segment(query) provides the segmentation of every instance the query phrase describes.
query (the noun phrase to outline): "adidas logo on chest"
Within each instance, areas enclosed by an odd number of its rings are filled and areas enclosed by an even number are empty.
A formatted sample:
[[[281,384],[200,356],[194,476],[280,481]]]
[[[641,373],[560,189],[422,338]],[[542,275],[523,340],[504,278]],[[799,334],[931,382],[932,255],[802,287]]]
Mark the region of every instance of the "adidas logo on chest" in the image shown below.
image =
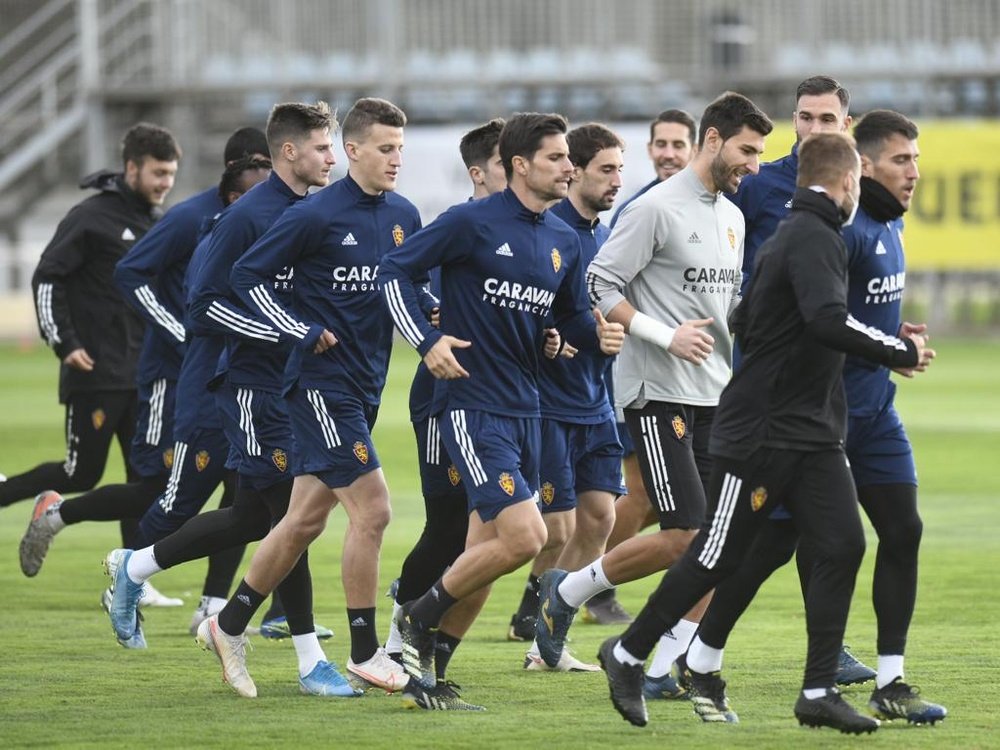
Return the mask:
[[[342,246],[357,246],[358,242],[354,237],[353,233],[349,232],[343,239],[341,243]]]

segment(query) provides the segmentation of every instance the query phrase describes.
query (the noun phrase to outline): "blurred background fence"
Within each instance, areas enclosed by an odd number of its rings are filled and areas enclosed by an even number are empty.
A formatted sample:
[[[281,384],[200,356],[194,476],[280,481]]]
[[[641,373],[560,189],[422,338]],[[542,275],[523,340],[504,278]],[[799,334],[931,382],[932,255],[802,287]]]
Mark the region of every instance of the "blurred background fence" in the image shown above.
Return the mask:
[[[908,305],[940,326],[990,332],[1000,321],[1000,0],[615,0],[47,0],[0,0],[0,336],[34,336],[30,300],[24,293],[38,256],[62,215],[82,195],[73,188],[80,174],[116,163],[119,136],[134,121],[147,118],[172,128],[186,151],[173,201],[218,180],[223,142],[235,126],[262,125],[275,101],[324,98],[344,112],[359,95],[386,96],[401,105],[411,118],[400,190],[420,206],[426,220],[467,192],[456,146],[462,131],[486,118],[524,110],[561,111],[574,121],[599,120],[613,124],[628,140],[625,194],[647,181],[652,171],[645,158],[646,122],[664,107],[682,107],[696,114],[720,92],[729,88],[749,95],[778,122],[790,122],[796,83],[818,72],[835,76],[851,90],[854,114],[876,107],[898,108],[920,124],[923,176],[907,221]],[[787,127],[770,137],[766,159],[784,156],[794,139]]]

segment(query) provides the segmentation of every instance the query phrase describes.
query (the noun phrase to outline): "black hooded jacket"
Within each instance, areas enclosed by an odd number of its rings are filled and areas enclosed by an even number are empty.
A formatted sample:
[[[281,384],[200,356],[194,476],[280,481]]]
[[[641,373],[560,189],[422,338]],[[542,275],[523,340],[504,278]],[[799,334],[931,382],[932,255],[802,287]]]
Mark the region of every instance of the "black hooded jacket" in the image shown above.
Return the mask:
[[[800,187],[794,194],[791,211],[757,253],[754,272],[745,295],[730,321],[744,348],[742,364],[720,397],[710,437],[711,455],[743,461],[761,447],[807,452],[829,450],[842,445],[846,436],[847,408],[842,374],[846,352],[888,367],[915,367],[919,358],[914,342],[890,337],[855,320],[848,312],[848,265],[838,206],[828,196]]]
[[[62,364],[59,385],[60,403],[66,403],[74,393],[85,392],[130,390],[135,388],[136,364],[142,340],[144,324],[140,316],[127,305],[112,280],[116,264],[149,229],[160,215],[160,211],[127,186],[121,174],[101,171],[82,179],[79,187],[101,191],[74,206],[58,226],[54,236],[42,253],[32,281],[37,320],[42,337],[52,347],[60,361],[76,349],[84,348],[94,361],[94,369],[87,373]]]

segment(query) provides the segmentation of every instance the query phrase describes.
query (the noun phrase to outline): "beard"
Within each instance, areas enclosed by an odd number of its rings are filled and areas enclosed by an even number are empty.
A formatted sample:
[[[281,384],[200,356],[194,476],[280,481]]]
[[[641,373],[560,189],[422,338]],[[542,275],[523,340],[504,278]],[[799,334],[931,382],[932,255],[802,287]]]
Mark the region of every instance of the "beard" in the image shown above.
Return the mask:
[[[725,161],[721,153],[714,158],[710,164],[710,175],[717,190],[733,194],[736,192],[736,188],[730,188],[730,181],[733,174],[733,168]]]

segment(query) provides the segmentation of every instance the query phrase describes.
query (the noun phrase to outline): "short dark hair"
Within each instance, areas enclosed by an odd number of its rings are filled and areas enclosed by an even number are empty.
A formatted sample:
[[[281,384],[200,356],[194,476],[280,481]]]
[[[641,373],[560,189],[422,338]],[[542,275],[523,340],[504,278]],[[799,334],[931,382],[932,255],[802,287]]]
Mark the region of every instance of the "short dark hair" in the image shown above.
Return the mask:
[[[180,147],[173,135],[166,128],[147,122],[139,122],[131,127],[124,135],[121,145],[123,163],[131,162],[141,165],[146,157],[151,157],[159,161],[177,161],[181,158],[182,152]]]
[[[604,125],[597,123],[589,123],[570,130],[567,135],[567,139],[569,147],[569,158],[575,167],[586,168],[595,155],[602,150],[615,147],[624,149],[624,143],[618,135]]]
[[[836,94],[840,102],[842,110],[846,112],[849,108],[850,100],[849,92],[834,78],[823,75],[816,75],[803,80],[798,86],[796,92],[796,107],[803,96],[820,96],[828,94]]]
[[[650,138],[649,143],[653,143],[655,136],[655,129],[658,124],[663,123],[676,123],[686,127],[689,132],[689,140],[692,145],[696,144],[697,134],[697,130],[694,118],[686,111],[679,109],[669,109],[663,111],[654,119],[650,125]]]
[[[224,163],[228,164],[243,157],[257,155],[265,156],[269,153],[267,138],[260,129],[252,127],[244,127],[235,131],[227,141],[224,152]]]
[[[326,102],[318,100],[315,104],[293,103],[276,104],[271,110],[266,127],[266,137],[272,159],[276,157],[282,145],[286,142],[302,142],[313,130],[334,130],[337,126],[336,117]]]
[[[501,132],[505,124],[505,119],[497,117],[478,127],[471,130],[464,135],[460,142],[460,154],[467,169],[473,166],[485,167],[497,146]]]
[[[540,148],[542,140],[548,136],[568,133],[568,122],[562,115],[554,113],[547,114],[535,113],[515,113],[506,123],[499,137],[499,151],[508,181],[513,177],[513,157],[520,156],[530,160]]]
[[[715,128],[724,142],[741,131],[745,126],[762,135],[768,135],[773,128],[773,124],[766,114],[748,98],[738,93],[727,91],[714,100],[706,109],[701,119],[699,131],[699,144],[703,145],[706,133],[709,128]]]
[[[384,99],[369,97],[357,99],[345,117],[342,127],[342,137],[345,143],[349,140],[363,140],[372,126],[378,124],[392,127],[403,128],[407,122],[406,114],[396,105]]]
[[[228,162],[219,184],[218,193],[224,204],[229,205],[228,196],[230,192],[238,192],[242,190],[241,179],[246,172],[265,170],[271,170],[272,165],[270,160],[253,155],[247,155]]]
[[[904,115],[892,110],[881,109],[871,111],[862,117],[854,129],[854,137],[857,143],[857,148],[860,153],[874,160],[879,157],[887,139],[895,134],[901,134],[909,140],[914,140],[919,136],[919,131],[916,125]]]
[[[859,164],[854,138],[844,133],[827,133],[814,134],[803,140],[798,149],[798,169],[796,183],[798,187],[808,187],[815,185],[830,187]]]

